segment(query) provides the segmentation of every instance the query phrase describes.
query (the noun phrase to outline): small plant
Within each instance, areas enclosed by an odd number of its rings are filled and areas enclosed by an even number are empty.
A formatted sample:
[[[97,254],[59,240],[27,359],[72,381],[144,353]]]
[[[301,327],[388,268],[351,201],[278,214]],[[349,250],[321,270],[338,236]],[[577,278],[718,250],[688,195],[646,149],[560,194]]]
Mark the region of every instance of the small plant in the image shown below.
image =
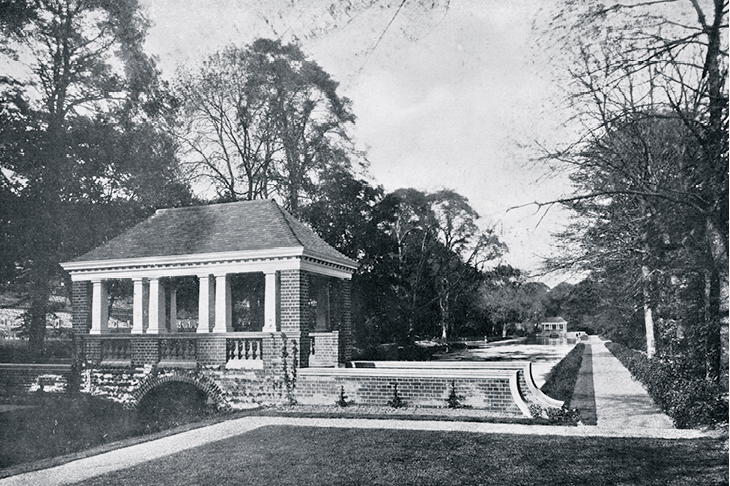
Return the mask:
[[[393,397],[388,402],[388,406],[396,409],[400,408],[405,407],[405,402],[400,395],[397,387],[397,383],[393,383]]]
[[[456,390],[455,381],[452,380],[451,382],[449,395],[446,400],[448,408],[456,409],[461,408],[467,408],[460,402],[466,397],[458,395]]]
[[[553,407],[544,408],[536,404],[529,404],[529,409],[533,418],[537,418],[546,419],[550,424],[563,425],[575,425],[581,423],[581,415],[579,410],[575,408],[570,409],[564,405],[561,408]]]
[[[337,406],[341,407],[345,407],[349,405],[350,404],[347,400],[347,395],[346,395],[344,390],[344,386],[341,386],[338,400],[335,402]]]

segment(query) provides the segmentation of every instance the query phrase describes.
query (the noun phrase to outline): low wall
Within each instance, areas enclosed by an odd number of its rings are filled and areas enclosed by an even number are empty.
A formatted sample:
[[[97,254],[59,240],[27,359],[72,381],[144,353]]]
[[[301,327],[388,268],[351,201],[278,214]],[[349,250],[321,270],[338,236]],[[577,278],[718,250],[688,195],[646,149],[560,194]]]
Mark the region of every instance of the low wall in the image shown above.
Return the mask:
[[[478,371],[503,370],[518,370],[518,384],[521,394],[528,402],[535,403],[548,408],[559,408],[563,406],[563,401],[554,399],[544,394],[537,386],[534,379],[532,362],[526,361],[485,362],[471,361],[432,361],[414,362],[392,361],[353,361],[346,365],[354,368],[401,369],[405,368],[419,370],[423,373],[429,370],[474,370]]]
[[[0,395],[10,396],[15,395],[38,391],[53,392],[61,392],[66,391],[71,374],[71,364],[0,364]]]
[[[299,371],[296,393],[298,403],[330,405],[334,404],[342,390],[355,404],[385,406],[393,398],[396,385],[400,397],[410,406],[444,407],[453,386],[463,405],[507,415],[521,415],[530,417],[529,408],[520,390],[518,370],[512,369],[479,370],[391,368],[348,368],[326,369],[306,368]]]

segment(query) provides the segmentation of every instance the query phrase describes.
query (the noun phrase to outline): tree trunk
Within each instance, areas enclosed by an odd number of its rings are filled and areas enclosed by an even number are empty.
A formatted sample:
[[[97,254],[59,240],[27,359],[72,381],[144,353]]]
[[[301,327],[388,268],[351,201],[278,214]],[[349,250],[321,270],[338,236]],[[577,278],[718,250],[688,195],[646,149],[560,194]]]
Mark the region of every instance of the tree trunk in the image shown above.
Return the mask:
[[[653,313],[651,305],[651,270],[646,262],[651,253],[651,249],[649,243],[649,230],[648,226],[641,235],[644,253],[642,257],[642,263],[641,267],[642,277],[642,283],[641,281],[646,341],[646,354],[651,359],[655,354],[656,350],[654,328]],[[647,215],[647,220],[650,215],[647,211],[645,201],[641,200],[640,203],[642,214]]]
[[[448,338],[449,332],[449,327],[450,317],[449,313],[448,292],[439,298],[439,304],[441,312],[441,323],[442,333],[441,337],[444,341]]]
[[[708,216],[706,224],[706,236],[712,263],[711,268],[705,271],[705,299],[704,316],[706,355],[706,369],[707,377],[718,381],[722,374],[722,364],[727,361],[728,297],[728,265],[726,241]]]
[[[642,265],[642,270],[643,280],[642,284],[643,304],[644,318],[646,337],[646,353],[649,358],[653,357],[656,351],[655,343],[654,330],[653,312],[652,312],[648,278],[650,273],[648,267]]]
[[[48,277],[42,268],[34,268],[30,270],[34,275],[32,276],[31,287],[30,306],[25,315],[29,340],[28,344],[30,353],[34,361],[42,355],[44,347],[44,342],[46,331],[46,319],[48,311],[48,302],[50,294],[49,281]]]

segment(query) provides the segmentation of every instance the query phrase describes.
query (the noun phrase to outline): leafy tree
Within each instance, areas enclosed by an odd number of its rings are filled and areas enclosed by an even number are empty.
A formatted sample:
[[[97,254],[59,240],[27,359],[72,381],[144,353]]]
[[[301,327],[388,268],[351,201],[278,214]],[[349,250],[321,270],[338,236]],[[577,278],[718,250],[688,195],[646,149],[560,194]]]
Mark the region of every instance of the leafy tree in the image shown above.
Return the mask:
[[[476,223],[480,216],[469,204],[467,199],[453,191],[443,190],[433,194],[431,206],[435,217],[435,230],[436,236],[441,245],[435,259],[436,286],[440,313],[441,339],[446,339],[450,334],[454,324],[452,313],[453,306],[464,296],[477,291],[479,277],[473,270],[481,270],[485,264],[503,255],[508,249],[491,230],[481,230]]]
[[[2,208],[4,262],[9,262],[7,280],[22,293],[29,306],[25,317],[32,351],[40,352],[43,343],[52,282],[64,276],[58,263],[89,249],[122,227],[132,223],[162,201],[177,205],[188,198],[186,187],[176,181],[172,142],[159,134],[152,123],[159,107],[155,65],[141,50],[147,25],[135,0],[114,1],[40,0],[3,2],[0,23],[3,60],[10,64],[9,76],[0,79],[0,154],[3,196],[10,202]]]
[[[544,284],[537,282],[526,282],[521,271],[508,265],[500,265],[486,273],[479,291],[481,300],[481,305],[485,309],[488,326],[484,334],[506,336],[509,328],[518,324],[527,324],[525,331],[529,332],[537,325],[545,314],[543,303],[548,292],[548,287]]]
[[[347,129],[355,120],[350,108],[350,101],[337,93],[337,83],[315,62],[308,59],[297,45],[260,38],[245,48],[231,47],[210,57],[198,71],[182,71],[177,82],[177,95],[181,104],[181,122],[176,132],[186,153],[184,158],[192,180],[207,180],[215,190],[220,200],[265,198],[275,194],[279,196],[288,210],[298,216],[302,199],[311,198],[321,175],[333,167],[350,168],[350,156],[355,154]]]
[[[400,280],[396,285],[396,292],[406,305],[404,318],[409,324],[409,336],[417,333],[419,328],[427,332],[435,327],[443,339],[448,338],[458,319],[452,312],[453,308],[477,289],[483,265],[501,255],[507,249],[491,231],[481,229],[477,224],[478,215],[463,196],[448,190],[427,194],[413,189],[397,190],[390,196],[397,202],[396,217],[389,230],[397,245],[398,273]]]
[[[400,317],[399,303],[393,290],[399,278],[397,274],[396,243],[385,230],[395,219],[395,209],[391,199],[385,198],[381,187],[373,187],[366,180],[355,177],[352,173],[340,167],[334,167],[324,172],[313,196],[313,201],[302,207],[301,216],[324,240],[344,254],[358,261],[359,267],[352,279],[353,324],[357,341],[361,347],[366,348],[383,342],[404,341],[407,332]]]

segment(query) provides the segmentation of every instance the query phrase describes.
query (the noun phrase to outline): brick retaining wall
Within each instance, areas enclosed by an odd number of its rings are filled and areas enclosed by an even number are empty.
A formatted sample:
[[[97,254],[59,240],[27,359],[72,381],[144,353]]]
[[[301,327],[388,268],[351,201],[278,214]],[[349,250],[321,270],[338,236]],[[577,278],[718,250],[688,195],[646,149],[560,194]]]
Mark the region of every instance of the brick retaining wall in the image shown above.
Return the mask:
[[[69,379],[71,375],[71,364],[0,364],[0,395],[9,396],[22,394],[32,391],[36,391],[42,384],[44,391],[65,391]]]
[[[481,372],[450,370],[431,370],[427,371],[410,369],[320,369],[309,368],[300,370],[297,385],[296,397],[298,402],[304,404],[330,405],[335,403],[342,389],[354,404],[384,406],[394,397],[394,386],[397,385],[399,396],[410,406],[445,407],[453,383],[459,396],[463,397],[461,404],[506,415],[521,415],[530,416],[528,409],[518,385],[518,370],[496,370],[492,372]]]

